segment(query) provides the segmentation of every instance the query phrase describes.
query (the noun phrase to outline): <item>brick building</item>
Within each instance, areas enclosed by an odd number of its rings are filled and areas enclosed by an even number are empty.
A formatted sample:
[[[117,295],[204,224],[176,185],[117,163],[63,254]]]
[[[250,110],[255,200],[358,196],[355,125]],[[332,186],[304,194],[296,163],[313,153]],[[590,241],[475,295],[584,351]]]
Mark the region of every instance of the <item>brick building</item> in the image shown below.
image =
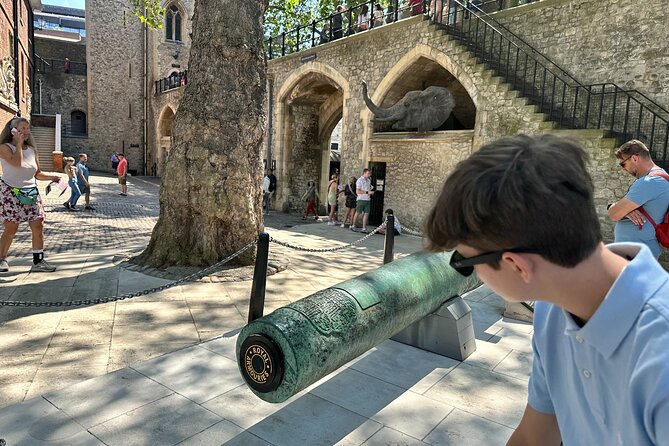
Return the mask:
[[[0,123],[4,124],[8,120],[17,115],[27,116],[31,115],[34,58],[33,39],[33,9],[40,9],[42,5],[40,0],[0,0],[0,67]]]

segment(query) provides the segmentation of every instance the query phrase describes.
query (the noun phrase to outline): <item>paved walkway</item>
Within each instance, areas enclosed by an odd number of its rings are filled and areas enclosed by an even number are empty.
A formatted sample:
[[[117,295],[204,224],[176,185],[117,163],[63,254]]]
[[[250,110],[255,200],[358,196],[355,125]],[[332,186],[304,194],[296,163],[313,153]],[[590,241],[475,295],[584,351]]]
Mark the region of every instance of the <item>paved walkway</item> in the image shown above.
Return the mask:
[[[81,308],[0,308],[0,436],[9,445],[217,445],[221,444],[268,445],[504,444],[523,412],[531,360],[531,325],[503,318],[503,301],[483,287],[465,296],[473,311],[478,350],[463,363],[388,340],[285,403],[276,406],[259,400],[247,389],[237,369],[234,348],[237,331],[246,322],[251,281],[225,282],[202,280],[139,298]],[[63,197],[47,197],[47,259],[60,268],[53,274],[30,274],[29,232],[23,227],[10,251],[11,272],[0,275],[0,300],[24,300],[53,302],[111,296],[163,284],[169,280],[126,268],[118,260],[142,250],[158,217],[157,180],[132,177],[129,197],[119,197],[114,177],[95,175],[92,180],[95,212],[71,212],[62,207]],[[383,236],[373,236],[361,246],[328,254],[295,252],[272,244],[271,249],[289,260],[288,268],[268,278],[266,312],[382,265]],[[268,231],[278,239],[310,247],[329,247],[359,239],[360,234],[321,223],[303,222],[299,216],[274,213],[267,218]],[[420,238],[404,236],[396,239],[396,253],[401,256],[421,249]]]

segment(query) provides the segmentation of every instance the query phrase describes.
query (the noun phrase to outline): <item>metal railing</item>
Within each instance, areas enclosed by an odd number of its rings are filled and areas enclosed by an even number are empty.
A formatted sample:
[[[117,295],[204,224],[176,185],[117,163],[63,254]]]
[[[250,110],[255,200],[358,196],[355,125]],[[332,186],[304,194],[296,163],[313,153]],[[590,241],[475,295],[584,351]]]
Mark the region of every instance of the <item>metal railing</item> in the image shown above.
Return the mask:
[[[432,0],[390,0],[387,7],[377,14],[376,6],[379,0],[371,0],[343,10],[339,12],[335,11],[331,15],[273,36],[265,40],[265,53],[268,59],[278,58],[336,40],[348,36],[418,15],[431,15],[433,10],[432,6],[438,5]],[[497,11],[525,4],[533,3],[540,0],[469,0],[469,3],[489,12]],[[360,16],[366,12],[366,20],[361,20]]]
[[[265,40],[265,53],[268,59],[273,59],[297,52],[388,24],[413,16],[422,15],[429,2],[424,0],[390,0],[388,7],[375,14],[377,1],[371,0],[340,11],[336,11],[329,16],[271,37]]]
[[[628,91],[612,83],[604,83],[585,85],[579,82],[570,74],[497,21],[478,5],[458,0],[431,0],[430,5],[430,18],[447,33],[463,44],[482,62],[524,96],[552,121],[562,128],[604,130],[608,136],[617,138],[620,142],[631,139],[638,139],[646,143],[652,152],[654,160],[659,164],[667,167],[667,149],[669,142],[669,111],[637,91]]]
[[[188,82],[188,69],[183,71],[175,74],[158,80],[154,82],[155,88],[155,95],[160,94],[164,92],[172,90],[185,86]]]
[[[87,63],[60,59],[46,59],[36,55],[35,60],[35,68],[38,73],[61,73],[77,75],[87,75]]]

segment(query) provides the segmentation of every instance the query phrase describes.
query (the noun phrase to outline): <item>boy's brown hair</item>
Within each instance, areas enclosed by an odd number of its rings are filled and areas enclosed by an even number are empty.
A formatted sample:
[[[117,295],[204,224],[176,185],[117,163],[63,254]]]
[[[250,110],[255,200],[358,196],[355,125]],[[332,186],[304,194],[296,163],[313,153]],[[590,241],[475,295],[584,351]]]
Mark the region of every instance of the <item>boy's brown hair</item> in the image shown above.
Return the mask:
[[[518,248],[538,250],[547,261],[566,267],[573,267],[590,255],[602,239],[598,218],[594,207],[592,179],[586,169],[587,155],[575,141],[550,135],[535,137],[519,135],[514,137],[504,138],[483,146],[467,159],[459,163],[446,181],[440,194],[426,221],[425,230],[429,249],[436,251],[449,250],[462,243],[484,252]]]

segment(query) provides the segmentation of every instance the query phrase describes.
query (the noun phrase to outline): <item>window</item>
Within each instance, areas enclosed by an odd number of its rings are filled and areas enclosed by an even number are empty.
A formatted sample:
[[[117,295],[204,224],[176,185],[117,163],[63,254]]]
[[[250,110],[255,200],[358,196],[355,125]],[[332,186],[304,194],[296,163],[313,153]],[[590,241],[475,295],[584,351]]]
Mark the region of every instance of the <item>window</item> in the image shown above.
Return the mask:
[[[182,14],[179,9],[176,5],[171,5],[167,10],[165,17],[165,26],[166,40],[182,42]]]
[[[81,111],[72,111],[71,114],[71,135],[87,135],[86,117],[85,113]]]

